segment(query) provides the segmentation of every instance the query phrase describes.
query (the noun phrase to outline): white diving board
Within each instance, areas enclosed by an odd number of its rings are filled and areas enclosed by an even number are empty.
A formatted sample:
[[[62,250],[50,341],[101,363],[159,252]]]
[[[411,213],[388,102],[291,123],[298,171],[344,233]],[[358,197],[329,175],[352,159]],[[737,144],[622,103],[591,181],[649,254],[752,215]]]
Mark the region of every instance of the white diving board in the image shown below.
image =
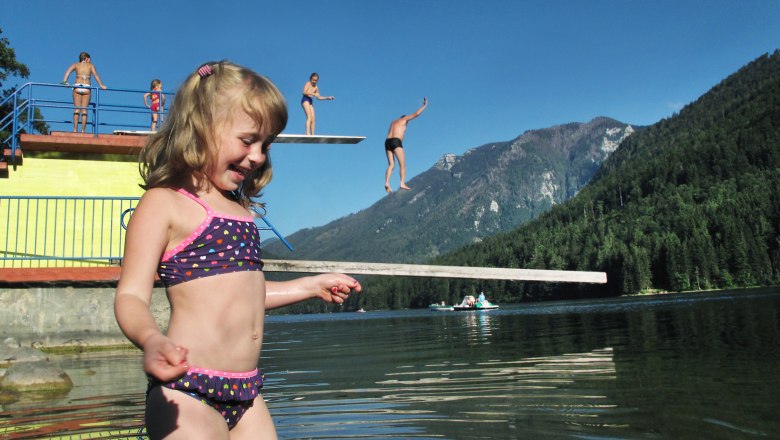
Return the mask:
[[[320,144],[357,144],[366,138],[363,136],[342,136],[320,135],[287,134],[283,133],[277,136],[274,143],[297,143]]]
[[[485,279],[523,281],[566,282],[604,284],[608,281],[606,272],[524,269],[481,267],[449,266],[379,263],[290,260],[268,260],[264,261],[264,270],[278,272],[318,273],[337,272],[352,274],[431,277],[446,278]]]
[[[274,143],[289,143],[312,144],[356,144],[364,140],[366,136],[346,136],[324,135],[313,135],[291,134],[286,134],[282,133],[277,136]],[[118,135],[141,136],[147,136],[155,133],[148,130],[114,130],[113,134]]]
[[[155,132],[148,130],[114,130],[113,133],[115,135],[124,135],[143,136],[147,136],[155,133]]]

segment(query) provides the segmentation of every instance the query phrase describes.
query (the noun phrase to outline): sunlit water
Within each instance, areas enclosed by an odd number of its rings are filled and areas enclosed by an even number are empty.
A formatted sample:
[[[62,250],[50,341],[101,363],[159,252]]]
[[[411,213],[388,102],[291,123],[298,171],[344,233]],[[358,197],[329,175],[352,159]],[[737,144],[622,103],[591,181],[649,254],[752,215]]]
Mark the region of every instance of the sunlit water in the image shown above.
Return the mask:
[[[550,438],[601,439],[701,439],[780,438],[780,350],[780,289],[757,290],[515,305],[488,312],[433,312],[425,310],[269,317],[261,366],[266,372],[265,395],[281,438],[344,439],[527,439]],[[6,404],[0,413],[0,438],[136,438],[143,408],[144,377],[137,351],[57,358],[76,386],[63,399]]]

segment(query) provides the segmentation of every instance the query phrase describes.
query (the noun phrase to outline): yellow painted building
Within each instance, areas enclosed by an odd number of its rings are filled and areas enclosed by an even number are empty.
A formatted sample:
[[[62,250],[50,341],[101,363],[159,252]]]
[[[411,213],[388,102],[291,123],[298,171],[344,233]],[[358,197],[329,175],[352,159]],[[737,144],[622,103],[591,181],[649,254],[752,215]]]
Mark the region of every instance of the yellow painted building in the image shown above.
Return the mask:
[[[140,196],[144,191],[138,186],[142,181],[139,174],[137,163],[94,160],[49,159],[24,157],[23,165],[9,168],[8,178],[0,179],[0,194],[8,196]]]
[[[129,218],[126,211],[135,206],[136,200],[143,192],[137,163],[97,160],[25,157],[22,165],[9,167],[8,177],[0,179],[0,255],[0,268],[43,267],[104,266],[116,263],[123,253],[124,233],[121,223]]]

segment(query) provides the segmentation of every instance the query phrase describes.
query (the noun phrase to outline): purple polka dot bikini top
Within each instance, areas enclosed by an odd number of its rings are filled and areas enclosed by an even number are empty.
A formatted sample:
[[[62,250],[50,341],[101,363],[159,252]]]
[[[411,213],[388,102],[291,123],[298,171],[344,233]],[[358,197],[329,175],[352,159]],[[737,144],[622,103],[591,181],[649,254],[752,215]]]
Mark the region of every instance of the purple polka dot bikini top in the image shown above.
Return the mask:
[[[220,274],[242,271],[262,271],[263,263],[260,254],[260,238],[259,231],[252,217],[240,217],[221,214],[215,212],[199,198],[182,189],[177,190],[200,204],[207,211],[207,216],[197,229],[190,234],[184,241],[163,255],[157,270],[160,279],[166,287],[192,280]]]

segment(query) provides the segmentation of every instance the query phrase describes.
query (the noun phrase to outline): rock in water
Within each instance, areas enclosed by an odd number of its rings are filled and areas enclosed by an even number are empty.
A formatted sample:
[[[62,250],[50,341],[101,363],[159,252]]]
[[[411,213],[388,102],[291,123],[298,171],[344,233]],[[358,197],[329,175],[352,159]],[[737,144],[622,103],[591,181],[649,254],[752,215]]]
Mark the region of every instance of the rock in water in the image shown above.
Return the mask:
[[[65,394],[73,387],[73,383],[67,374],[63,370],[49,362],[45,361],[34,361],[32,362],[19,362],[15,363],[8,368],[0,381],[0,391],[9,391],[21,393],[32,392],[38,393]]]

